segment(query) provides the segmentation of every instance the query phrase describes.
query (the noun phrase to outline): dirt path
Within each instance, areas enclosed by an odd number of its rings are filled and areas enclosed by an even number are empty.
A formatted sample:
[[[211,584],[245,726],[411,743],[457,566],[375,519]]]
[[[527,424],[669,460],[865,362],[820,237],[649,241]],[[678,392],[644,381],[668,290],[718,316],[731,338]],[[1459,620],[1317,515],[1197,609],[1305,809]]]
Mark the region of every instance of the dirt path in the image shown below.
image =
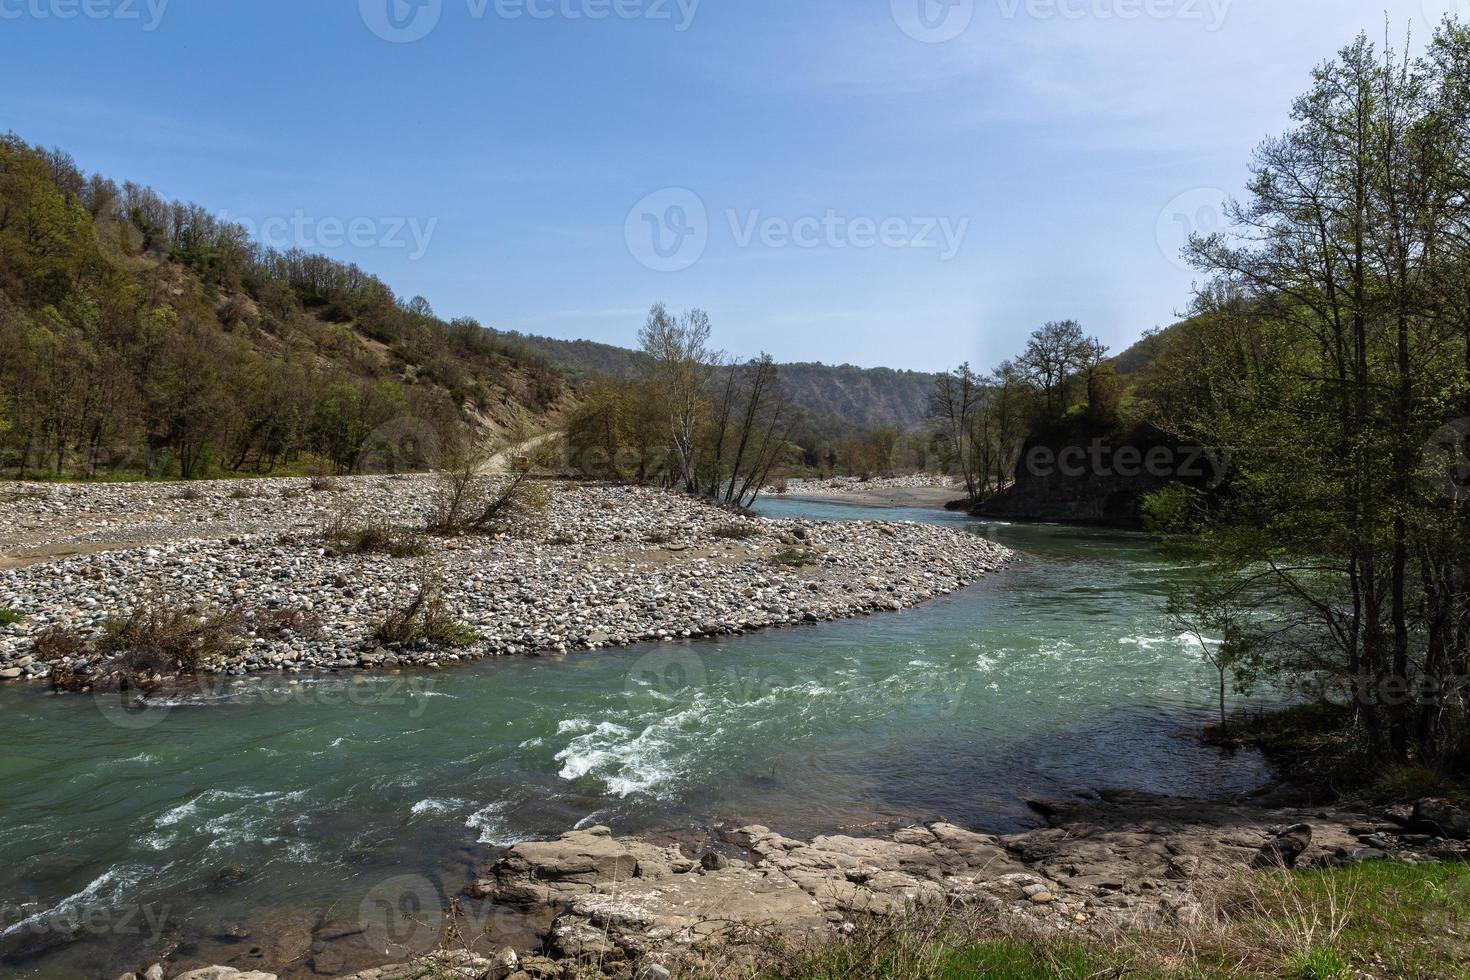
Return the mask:
[[[553,430],[508,447],[491,457],[482,470],[485,474],[502,474],[509,473],[515,460],[529,455],[542,446],[561,436],[562,432]]]

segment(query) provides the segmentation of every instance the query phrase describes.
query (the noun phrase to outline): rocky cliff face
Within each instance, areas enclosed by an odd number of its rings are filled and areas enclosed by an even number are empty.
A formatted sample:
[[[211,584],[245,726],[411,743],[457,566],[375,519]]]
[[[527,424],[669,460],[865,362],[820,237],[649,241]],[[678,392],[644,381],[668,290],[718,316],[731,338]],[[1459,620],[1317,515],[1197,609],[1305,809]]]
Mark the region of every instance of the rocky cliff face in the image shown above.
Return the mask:
[[[1124,432],[1079,431],[1058,435],[1044,435],[1028,441],[1016,466],[1016,482],[1004,492],[979,506],[974,512],[978,516],[1008,520],[1039,521],[1136,529],[1142,528],[1142,506],[1146,496],[1174,482],[1205,490],[1219,486],[1228,472],[1228,460],[1201,447],[1177,442],[1152,431],[1136,429]]]

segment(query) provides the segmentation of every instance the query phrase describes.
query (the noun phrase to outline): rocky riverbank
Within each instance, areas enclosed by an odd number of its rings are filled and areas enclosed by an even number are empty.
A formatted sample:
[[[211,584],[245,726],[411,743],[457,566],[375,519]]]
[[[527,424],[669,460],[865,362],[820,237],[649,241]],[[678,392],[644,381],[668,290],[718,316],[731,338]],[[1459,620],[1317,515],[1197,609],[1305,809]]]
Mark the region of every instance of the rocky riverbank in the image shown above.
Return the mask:
[[[947,595],[1002,567],[1010,554],[999,545],[950,529],[906,523],[773,521],[738,516],[680,495],[644,488],[552,484],[546,517],[523,536],[424,539],[429,553],[420,559],[338,553],[323,537],[325,527],[343,521],[423,528],[436,490],[433,476],[346,479],[327,485],[307,480],[236,481],[186,484],[8,485],[0,495],[0,607],[20,614],[20,621],[0,631],[0,680],[46,679],[56,665],[34,656],[33,639],[54,625],[94,636],[108,619],[158,597],[208,608],[270,613],[273,622],[311,623],[312,630],[247,630],[237,648],[205,665],[207,673],[439,667],[454,661],[506,654],[560,653],[668,639],[721,635],[905,609]],[[461,648],[387,648],[371,640],[374,625],[409,602],[423,569],[432,568],[448,611],[477,637]]]
[[[949,476],[933,474],[918,474],[910,476],[872,479],[865,481],[850,478],[792,481],[781,493],[793,496],[853,505],[886,508],[913,508],[942,509],[964,495],[964,489]]]
[[[1221,886],[1248,874],[1285,868],[1318,869],[1375,861],[1428,862],[1470,859],[1470,811],[1435,799],[1381,812],[1283,809],[1116,792],[1059,803],[1033,803],[1048,826],[1009,836],[992,836],[938,821],[873,837],[831,835],[800,842],[757,825],[728,830],[719,844],[696,855],[674,846],[615,836],[604,826],[575,831],[551,841],[518,844],[482,872],[469,895],[545,923],[543,947],[535,951],[443,949],[424,961],[355,974],[356,980],[398,980],[430,974],[493,980],[601,976],[661,980],[719,957],[737,956],[746,941],[776,933],[796,942],[831,942],[857,929],[860,921],[928,903],[983,909],[1011,928],[1104,937],[1130,931],[1189,931],[1207,928],[1220,914]],[[190,980],[264,980],[272,974],[239,973],[231,966],[218,973],[182,974]]]

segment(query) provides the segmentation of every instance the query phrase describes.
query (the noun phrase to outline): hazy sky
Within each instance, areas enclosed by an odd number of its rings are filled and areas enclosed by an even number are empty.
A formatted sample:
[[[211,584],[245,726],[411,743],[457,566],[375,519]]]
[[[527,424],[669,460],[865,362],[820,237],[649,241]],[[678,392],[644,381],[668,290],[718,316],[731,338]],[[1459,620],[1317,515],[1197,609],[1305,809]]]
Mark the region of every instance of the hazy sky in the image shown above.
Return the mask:
[[[274,245],[317,249],[364,266],[404,295],[424,294],[441,315],[473,315],[488,326],[630,344],[650,303],[709,310],[721,344],[742,355],[932,369],[967,359],[985,367],[1012,353],[1041,321],[1074,317],[1117,350],[1185,308],[1195,276],[1175,260],[1185,226],[1209,220],[1218,198],[1243,186],[1251,146],[1282,127],[1312,68],[1361,31],[1422,39],[1442,14],[1467,0],[233,0],[0,0],[0,127],[71,152],[84,168],[143,183],[249,224]]]

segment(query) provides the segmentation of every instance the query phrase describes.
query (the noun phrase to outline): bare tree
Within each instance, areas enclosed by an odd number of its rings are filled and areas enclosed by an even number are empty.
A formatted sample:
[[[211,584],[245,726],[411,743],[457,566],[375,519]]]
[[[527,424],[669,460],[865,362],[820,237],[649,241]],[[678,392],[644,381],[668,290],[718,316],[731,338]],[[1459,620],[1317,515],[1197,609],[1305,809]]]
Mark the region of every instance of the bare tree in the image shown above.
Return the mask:
[[[979,500],[981,495],[976,463],[974,433],[975,417],[982,395],[979,380],[969,364],[965,363],[953,371],[945,372],[938,376],[930,401],[930,415],[938,424],[963,477],[971,501]]]
[[[661,303],[652,308],[639,336],[641,349],[653,362],[651,382],[658,388],[666,409],[675,459],[679,469],[679,477],[688,493],[697,493],[698,430],[715,355],[709,348],[711,326],[707,314],[695,308],[675,319]]]

